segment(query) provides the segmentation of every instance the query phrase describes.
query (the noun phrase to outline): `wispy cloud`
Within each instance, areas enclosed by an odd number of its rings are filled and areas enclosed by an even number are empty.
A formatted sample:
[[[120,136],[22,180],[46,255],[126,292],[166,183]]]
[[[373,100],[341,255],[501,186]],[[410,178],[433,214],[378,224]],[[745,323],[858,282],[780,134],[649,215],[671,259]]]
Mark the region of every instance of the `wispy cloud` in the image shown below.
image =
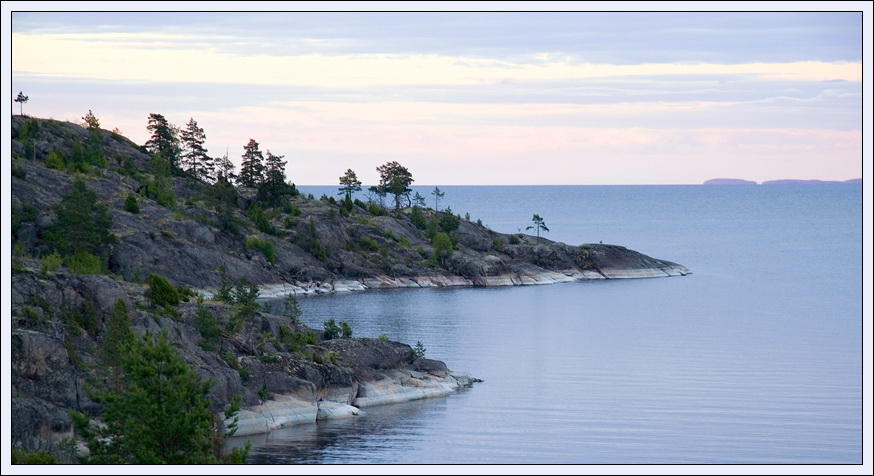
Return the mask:
[[[717,175],[765,180],[803,170],[821,178],[848,178],[861,175],[862,46],[861,13],[281,13],[77,13],[13,13],[12,28],[13,89],[28,90],[31,114],[76,120],[91,108],[107,127],[118,127],[135,140],[145,142],[147,113],[160,112],[179,125],[194,117],[205,130],[211,153],[238,157],[250,137],[289,159],[298,181],[330,184],[349,166],[370,170],[390,159],[408,163],[423,183],[695,183]]]

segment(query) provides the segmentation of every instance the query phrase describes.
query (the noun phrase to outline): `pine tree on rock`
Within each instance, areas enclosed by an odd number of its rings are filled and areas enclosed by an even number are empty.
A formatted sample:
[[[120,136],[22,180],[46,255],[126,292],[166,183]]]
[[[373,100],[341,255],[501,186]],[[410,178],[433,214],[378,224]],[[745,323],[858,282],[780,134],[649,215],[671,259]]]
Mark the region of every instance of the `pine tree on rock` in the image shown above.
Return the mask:
[[[393,161],[376,168],[380,175],[380,185],[386,191],[395,195],[395,210],[401,209],[401,197],[405,197],[409,200],[409,194],[412,190],[408,187],[414,182],[410,171],[398,163]]]
[[[289,189],[290,187],[286,182],[285,170],[287,161],[281,160],[285,157],[273,155],[269,150],[266,153],[267,156],[264,163],[264,170],[263,179],[259,186],[259,198],[268,205],[274,205],[283,196],[291,193]]]
[[[249,143],[244,148],[245,150],[243,155],[239,174],[237,177],[237,183],[242,186],[257,188],[264,180],[265,171],[264,158],[259,149],[259,144],[254,139],[250,139]]]
[[[92,395],[93,400],[101,405],[102,426],[92,424],[88,415],[73,411],[71,415],[76,433],[86,441],[90,455],[80,457],[81,462],[95,464],[215,464],[227,459],[221,453],[222,438],[220,424],[213,415],[207,396],[214,382],[201,380],[196,371],[188,365],[169,341],[166,330],[162,330],[156,340],[149,331],[141,340],[134,339],[122,357],[123,377],[119,388]],[[244,462],[248,454],[248,448],[242,452],[234,451],[228,459]]]
[[[152,134],[151,138],[145,144],[146,149],[154,156],[159,156],[169,164],[172,171],[176,171],[181,170],[180,163],[180,155],[181,149],[178,136],[178,129],[167,121],[167,120],[162,114],[150,113],[147,128]]]
[[[205,141],[205,132],[192,117],[181,133],[182,144],[183,148],[182,159],[182,163],[185,171],[194,177],[206,181],[212,180],[214,165],[213,159],[207,155],[207,151],[203,145]]]

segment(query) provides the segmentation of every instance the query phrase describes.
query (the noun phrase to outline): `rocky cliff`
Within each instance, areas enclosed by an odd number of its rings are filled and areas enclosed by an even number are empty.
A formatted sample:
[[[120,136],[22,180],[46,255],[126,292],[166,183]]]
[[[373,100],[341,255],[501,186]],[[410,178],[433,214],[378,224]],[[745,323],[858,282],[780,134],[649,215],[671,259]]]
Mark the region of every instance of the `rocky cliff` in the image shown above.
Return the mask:
[[[15,116],[12,122],[12,382],[13,445],[31,450],[47,448],[59,453],[58,441],[71,433],[69,410],[99,413],[86,388],[102,365],[98,351],[107,337],[107,322],[118,302],[126,304],[135,334],[166,330],[186,361],[214,383],[210,398],[219,413],[234,395],[244,396],[239,434],[255,433],[298,422],[354,414],[358,407],[445,394],[475,380],[436,361],[419,357],[409,345],[382,339],[327,339],[324,331],[305,328],[293,316],[258,308],[240,319],[237,306],[211,298],[232,283],[256,284],[261,297],[390,287],[479,286],[538,284],[577,280],[687,275],[687,268],[615,245],[589,244],[574,246],[518,234],[502,234],[449,213],[413,207],[395,212],[358,201],[350,210],[328,197],[317,199],[293,195],[269,206],[257,202],[254,191],[236,188],[230,190],[185,176],[162,173],[142,147],[113,132],[87,130],[77,124]],[[99,270],[84,271],[56,254],[59,206],[70,194],[76,181],[82,181],[111,216],[110,239],[104,247]],[[169,309],[156,306],[145,280],[155,274],[176,287],[194,291]],[[439,258],[431,240],[438,229],[450,235],[453,249]],[[204,316],[214,321],[221,334],[205,346]]]

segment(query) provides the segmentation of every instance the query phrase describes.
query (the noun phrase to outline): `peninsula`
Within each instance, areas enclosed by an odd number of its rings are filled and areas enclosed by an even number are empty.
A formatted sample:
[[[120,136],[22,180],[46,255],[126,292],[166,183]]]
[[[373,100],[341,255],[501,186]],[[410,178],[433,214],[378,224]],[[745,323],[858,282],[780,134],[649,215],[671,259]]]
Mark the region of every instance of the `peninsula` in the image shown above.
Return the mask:
[[[166,158],[157,140],[141,147],[117,132],[104,131],[90,113],[84,125],[22,116],[12,117],[12,414],[13,446],[30,451],[47,448],[57,456],[64,452],[61,440],[72,435],[71,409],[99,419],[101,408],[86,388],[86,382],[106,381],[107,353],[118,318],[136,335],[166,333],[186,363],[212,382],[208,396],[215,414],[221,416],[235,396],[242,398],[236,435],[265,432],[287,425],[356,414],[359,407],[448,394],[477,380],[405,344],[384,338],[352,336],[354,330],[326,322],[325,329],[311,329],[299,322],[295,301],[300,295],[399,287],[490,286],[544,284],[582,280],[682,276],[690,271],[680,264],[654,258],[618,245],[598,244],[567,245],[531,235],[499,233],[450,212],[400,202],[403,194],[396,194],[394,206],[372,201],[303,196],[283,177],[265,175],[264,183],[246,183],[241,174],[232,182],[226,156],[223,173],[207,178]],[[350,191],[357,184],[351,178],[346,185]],[[391,196],[391,182],[381,190]]]

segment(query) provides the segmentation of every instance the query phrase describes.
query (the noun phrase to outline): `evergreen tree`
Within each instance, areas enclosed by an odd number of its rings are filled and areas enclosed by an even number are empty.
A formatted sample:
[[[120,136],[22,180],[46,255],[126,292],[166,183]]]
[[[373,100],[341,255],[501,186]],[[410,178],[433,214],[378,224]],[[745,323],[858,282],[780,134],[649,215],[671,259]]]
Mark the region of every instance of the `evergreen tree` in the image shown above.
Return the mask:
[[[395,196],[395,210],[401,209],[401,197],[409,197],[409,193],[412,191],[409,187],[413,181],[412,176],[408,169],[393,161],[376,168],[380,175],[380,184],[386,192],[391,193]]]
[[[243,155],[239,174],[236,181],[240,185],[255,188],[264,181],[265,166],[263,156],[259,149],[259,144],[254,139],[250,139],[249,143],[244,147],[245,151]]]
[[[27,102],[30,98],[28,96],[23,94],[24,93],[20,91],[14,101],[20,103],[20,115],[23,116],[23,104]]]
[[[98,118],[94,115],[90,108],[88,114],[82,118],[85,122],[86,127],[90,130],[99,129],[100,126]]]
[[[273,205],[282,197],[291,193],[290,187],[286,182],[285,170],[287,161],[281,160],[285,157],[273,155],[268,149],[264,165],[263,179],[259,186],[259,198],[265,203],[269,205]]]
[[[182,159],[183,166],[186,171],[194,177],[209,182],[212,178],[214,166],[213,159],[207,155],[207,151],[203,145],[205,141],[205,132],[192,117],[181,132],[182,148],[183,148]]]
[[[413,198],[413,202],[414,206],[419,207],[426,207],[426,202],[424,197],[420,195],[421,194],[417,191],[414,196]]]
[[[174,172],[180,170],[180,147],[177,128],[169,123],[163,115],[154,113],[150,113],[147,128],[152,134],[151,138],[145,144],[146,149],[155,157],[159,157],[168,163]]]
[[[126,304],[120,298],[116,303],[112,314],[107,322],[107,330],[99,354],[102,362],[110,375],[113,390],[118,393],[121,389],[121,381],[123,357],[134,341],[134,334],[131,328],[131,324]]]
[[[123,377],[120,391],[99,392],[91,396],[101,406],[102,425],[91,424],[88,415],[71,411],[75,432],[85,439],[90,455],[79,457],[83,463],[102,464],[213,464],[221,462],[220,451],[222,441],[220,425],[210,409],[210,403],[207,397],[213,381],[202,381],[196,372],[189,367],[169,341],[165,329],[155,340],[149,331],[143,339],[134,341],[122,358]],[[230,458],[246,460],[248,449],[232,454]]]
[[[441,199],[445,194],[445,192],[441,192],[439,188],[440,187],[435,187],[435,189],[430,193],[435,196],[435,211],[439,211],[439,199]]]
[[[236,180],[236,174],[234,173],[235,167],[233,163],[229,158],[227,152],[221,157],[214,159],[216,176],[216,181],[223,180],[229,182]]]
[[[96,194],[93,190],[89,189],[83,180],[79,179],[73,182],[71,191],[54,207],[57,215],[55,222],[45,231],[45,237],[61,254],[72,255],[79,251],[99,255],[103,254],[104,246],[112,243],[116,240],[110,232],[112,217],[105,205],[98,203]]]
[[[526,227],[526,230],[536,229],[537,236],[538,242],[540,237],[540,231],[542,230],[547,232],[550,230],[546,227],[544,219],[537,214],[534,214],[532,218],[533,225]]]
[[[360,191],[362,183],[357,177],[356,173],[352,169],[347,169],[346,173],[338,179],[341,186],[339,189],[340,193],[337,195],[345,195],[347,199],[351,201],[351,194],[357,191]]]

